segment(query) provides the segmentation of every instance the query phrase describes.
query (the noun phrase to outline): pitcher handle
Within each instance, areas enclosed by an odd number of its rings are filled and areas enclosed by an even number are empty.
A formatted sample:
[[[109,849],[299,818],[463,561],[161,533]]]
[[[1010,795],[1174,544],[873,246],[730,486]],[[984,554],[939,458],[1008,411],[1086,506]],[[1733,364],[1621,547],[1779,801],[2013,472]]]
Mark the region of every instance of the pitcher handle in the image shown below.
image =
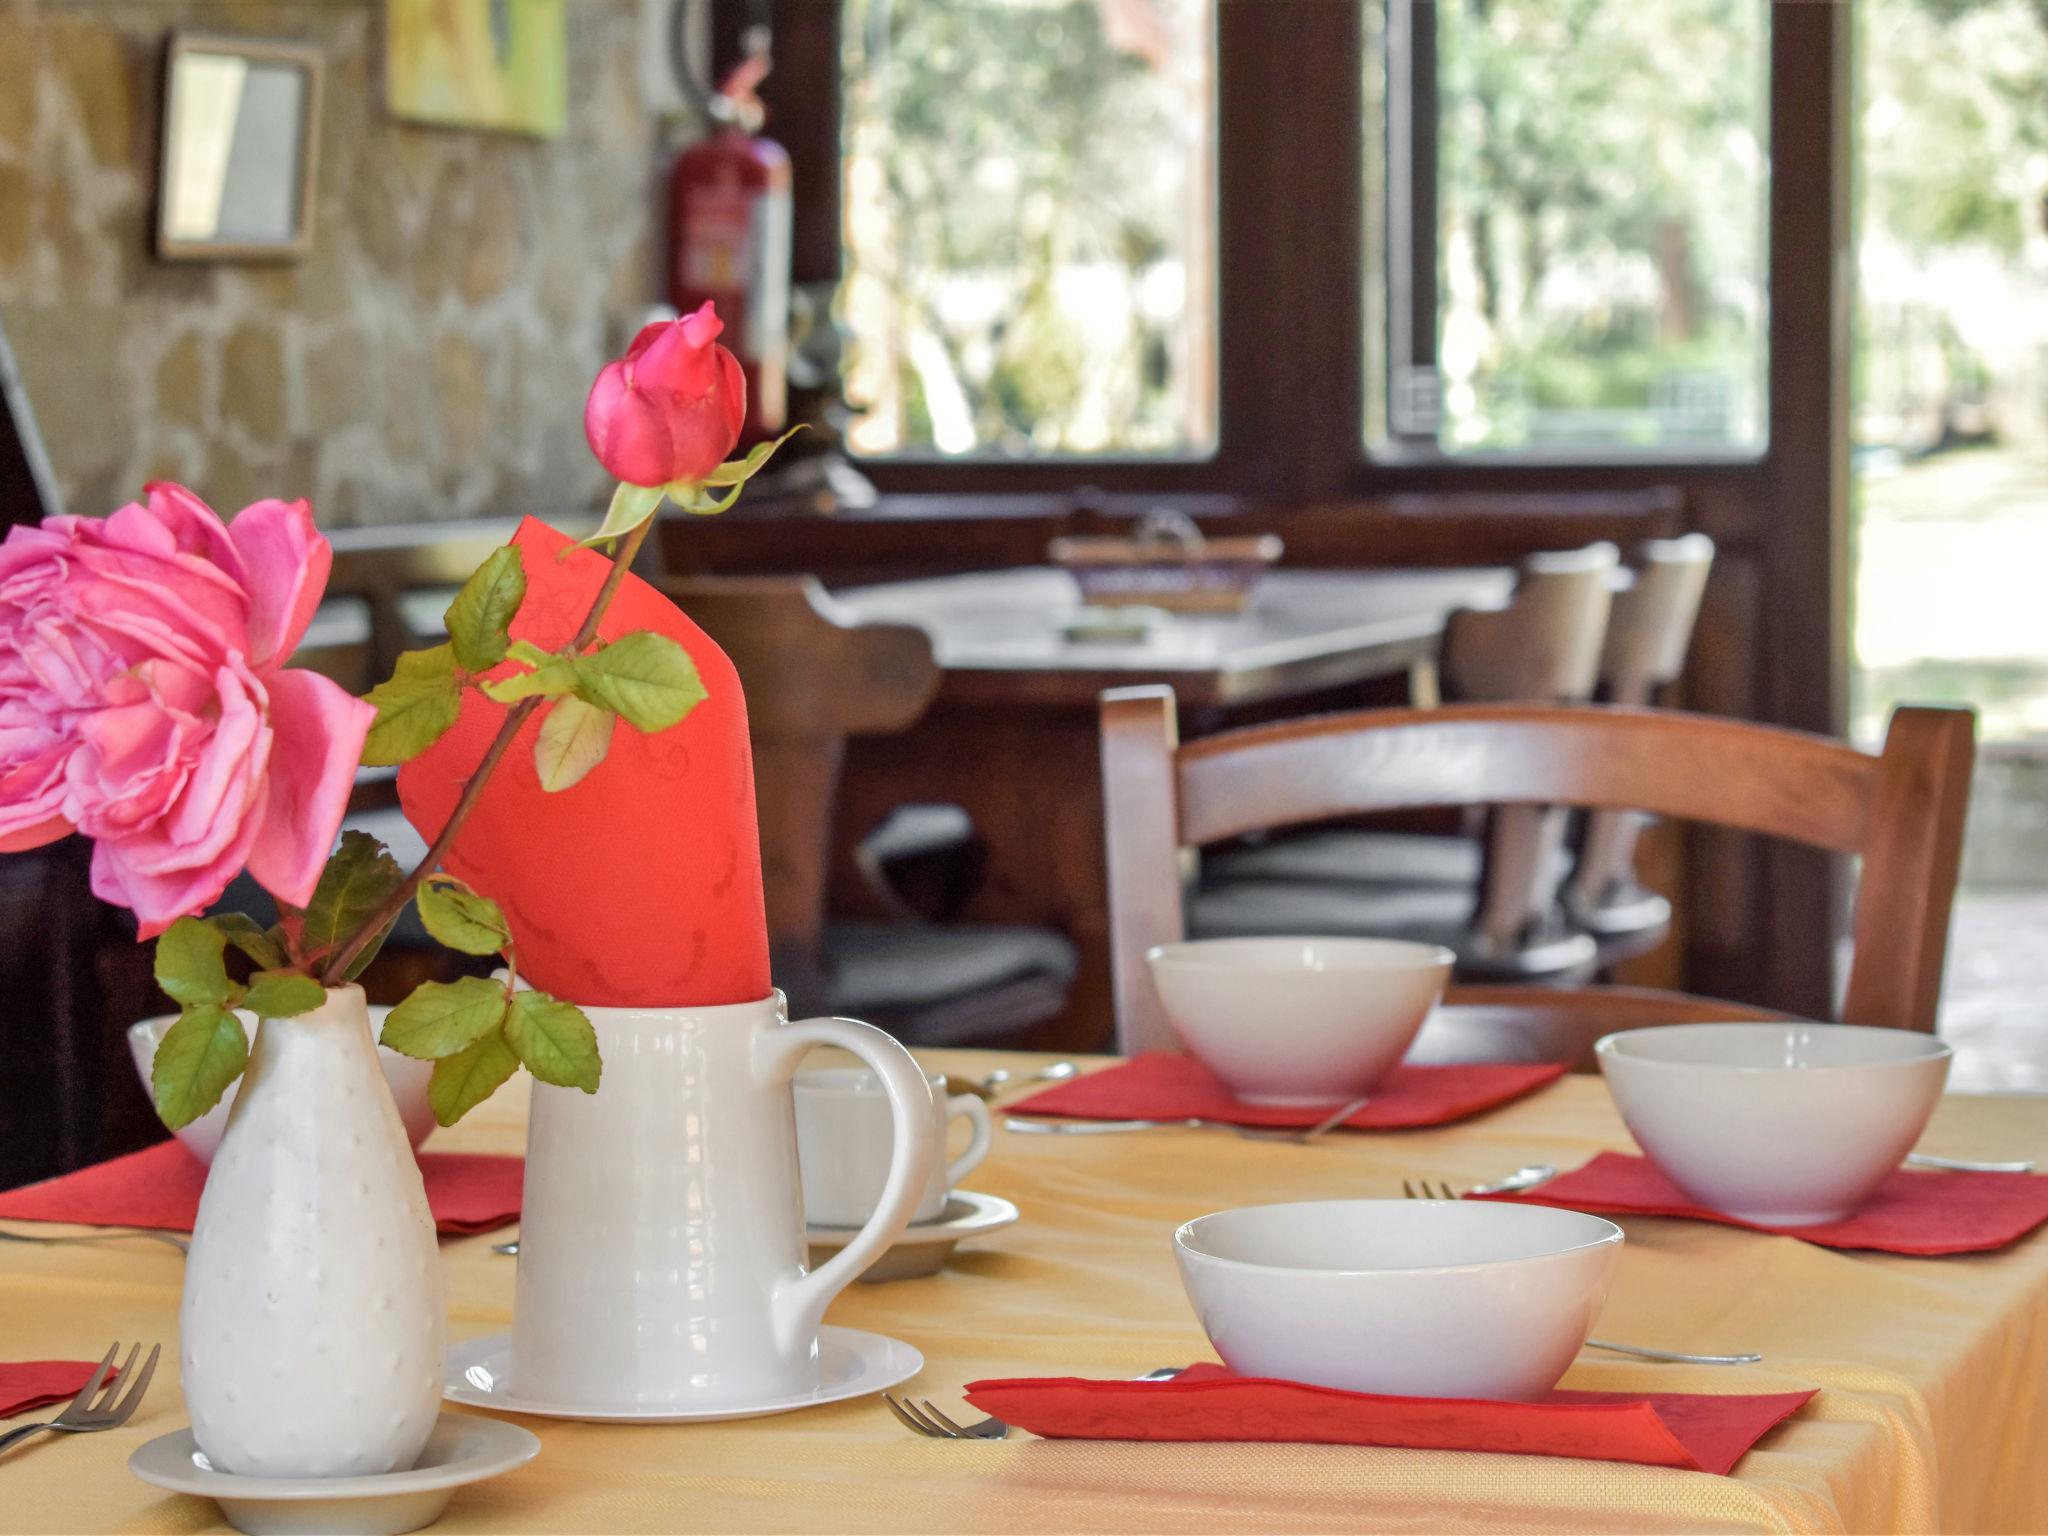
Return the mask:
[[[939,1149],[933,1142],[933,1096],[924,1070],[898,1041],[874,1026],[844,1018],[820,1018],[779,1025],[759,1037],[767,1053],[762,1060],[762,1073],[772,1082],[787,1082],[804,1055],[815,1046],[836,1046],[853,1054],[877,1074],[892,1114],[891,1164],[875,1213],[834,1257],[810,1272],[778,1284],[772,1313],[784,1348],[793,1348],[815,1333],[831,1300],[871,1265],[911,1224]]]

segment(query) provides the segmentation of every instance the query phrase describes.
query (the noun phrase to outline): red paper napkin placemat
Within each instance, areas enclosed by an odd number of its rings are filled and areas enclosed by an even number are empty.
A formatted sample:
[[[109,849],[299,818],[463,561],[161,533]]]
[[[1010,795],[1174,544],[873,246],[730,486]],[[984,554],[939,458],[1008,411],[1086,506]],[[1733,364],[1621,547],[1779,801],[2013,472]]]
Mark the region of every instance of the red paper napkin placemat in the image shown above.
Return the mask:
[[[87,1383],[98,1369],[98,1362],[60,1361],[29,1361],[25,1362],[0,1362],[0,1420],[72,1399]],[[110,1368],[107,1379],[113,1379],[119,1372]]]
[[[1636,1463],[1726,1474],[1764,1434],[1812,1399],[1814,1390],[1776,1394],[1631,1394],[1558,1390],[1535,1403],[1381,1396],[1271,1379],[1238,1377],[1220,1365],[1202,1364],[1165,1383],[1060,1378],[988,1380],[971,1383],[964,1394],[973,1407],[1045,1438],[1218,1442],[1299,1442],[1542,1455]]]
[[[1899,1170],[1890,1174],[1870,1201],[1843,1221],[1803,1227],[1784,1227],[1756,1223],[1696,1205],[1646,1158],[1606,1151],[1581,1168],[1525,1192],[1467,1198],[1525,1201],[1593,1213],[1670,1216],[1710,1221],[1795,1238],[1828,1248],[1874,1250],[1921,1257],[1987,1251],[2007,1246],[2048,1220],[2048,1177],[2019,1174]]]
[[[1249,1105],[1234,1098],[1217,1078],[1193,1056],[1147,1051],[1117,1066],[1074,1079],[1007,1106],[1006,1113],[1100,1119],[1209,1119],[1256,1127],[1310,1127],[1323,1121],[1342,1101],[1316,1106]],[[1516,1099],[1559,1078],[1566,1070],[1562,1064],[1465,1064],[1434,1066],[1397,1066],[1365,1107],[1342,1123],[1355,1129],[1415,1128],[1452,1122]]]
[[[67,1174],[0,1194],[0,1219],[148,1228],[187,1232],[192,1231],[207,1170],[176,1139]],[[517,1220],[521,1205],[524,1159],[505,1156],[424,1152],[418,1155],[429,1203],[442,1235],[466,1235],[491,1230]]]

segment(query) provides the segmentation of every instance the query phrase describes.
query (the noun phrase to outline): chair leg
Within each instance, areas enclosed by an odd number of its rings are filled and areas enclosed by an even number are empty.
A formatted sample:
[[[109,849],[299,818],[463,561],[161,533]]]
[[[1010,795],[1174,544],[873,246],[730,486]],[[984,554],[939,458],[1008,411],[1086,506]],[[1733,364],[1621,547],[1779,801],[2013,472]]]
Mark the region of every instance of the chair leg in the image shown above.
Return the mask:
[[[1635,848],[1644,819],[1639,813],[1627,811],[1595,811],[1588,816],[1583,843],[1570,886],[1574,905],[1582,911],[1591,911],[1632,883]]]
[[[1528,927],[1548,910],[1554,893],[1553,860],[1564,834],[1566,812],[1556,807],[1503,806],[1496,808],[1488,838],[1481,899],[1474,926],[1483,950],[1501,954],[1517,946]]]

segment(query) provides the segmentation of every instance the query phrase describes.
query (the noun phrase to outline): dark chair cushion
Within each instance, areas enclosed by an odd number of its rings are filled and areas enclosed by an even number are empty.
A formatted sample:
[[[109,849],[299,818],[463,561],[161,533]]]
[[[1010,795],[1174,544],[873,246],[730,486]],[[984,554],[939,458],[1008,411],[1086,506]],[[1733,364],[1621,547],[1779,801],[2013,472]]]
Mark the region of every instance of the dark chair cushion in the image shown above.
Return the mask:
[[[1472,888],[1418,884],[1405,886],[1340,882],[1242,880],[1205,882],[1188,902],[1187,928],[1191,937],[1309,936],[1380,937],[1441,945],[1457,955],[1457,978],[1559,982],[1584,980],[1595,964],[1597,950],[1590,939],[1562,924],[1546,925],[1510,953],[1487,953],[1470,925],[1476,903]]]
[[[1261,840],[1203,853],[1203,874],[1219,881],[1265,880],[1477,887],[1482,875],[1483,841],[1463,836],[1347,829],[1327,829],[1269,836]],[[1569,855],[1559,849],[1553,876],[1561,881],[1569,867]]]
[[[828,924],[824,934],[826,1004],[833,1012],[870,1021],[913,1044],[988,1044],[1059,1014],[1078,963],[1072,944],[1057,934],[1036,929],[974,925],[848,922]]]
[[[1189,902],[1186,931],[1194,938],[1284,935],[1366,936],[1408,939],[1456,947],[1468,932],[1476,898],[1471,887],[1422,885],[1396,886],[1338,882],[1206,879]]]

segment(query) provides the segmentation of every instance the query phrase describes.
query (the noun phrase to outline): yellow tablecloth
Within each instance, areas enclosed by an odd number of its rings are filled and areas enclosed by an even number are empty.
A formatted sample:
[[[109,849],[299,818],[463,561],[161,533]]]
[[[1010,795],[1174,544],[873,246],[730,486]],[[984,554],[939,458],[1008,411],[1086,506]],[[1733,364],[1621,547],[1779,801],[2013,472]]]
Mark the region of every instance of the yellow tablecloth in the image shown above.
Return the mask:
[[[1604,1390],[1782,1391],[1817,1385],[1822,1393],[1726,1477],[1548,1458],[1306,1446],[927,1441],[911,1436],[873,1398],[772,1419],[692,1426],[615,1427],[526,1419],[545,1449],[529,1467],[458,1495],[439,1531],[577,1531],[1820,1530],[2048,1531],[2048,1231],[1996,1255],[1931,1260],[1844,1253],[1714,1225],[1635,1218],[1600,1333],[1611,1338],[1693,1352],[1763,1351],[1767,1362],[1752,1368],[1670,1367],[1584,1355],[1565,1385]],[[829,1320],[907,1338],[928,1357],[911,1390],[951,1406],[962,1383],[983,1376],[1070,1374],[1123,1377],[1211,1356],[1177,1282],[1168,1236],[1179,1221],[1222,1207],[1287,1199],[1397,1196],[1402,1175],[1477,1182],[1534,1161],[1574,1166],[1599,1149],[1632,1147],[1598,1078],[1571,1078],[1490,1116],[1428,1132],[1333,1135],[1314,1147],[1254,1143],[1220,1132],[1173,1129],[1107,1138],[1006,1135],[969,1186],[1015,1200],[1023,1221],[960,1253],[939,1277],[849,1289]],[[0,1247],[0,1358],[97,1358],[114,1338],[175,1341],[180,1259],[169,1248],[142,1243],[76,1248]],[[212,1505],[142,1486],[123,1469],[133,1448],[186,1422],[169,1358],[142,1412],[120,1432],[41,1441],[0,1461],[0,1530],[41,1532],[226,1530]],[[1957,1156],[2048,1158],[2048,1099],[1948,1098],[1921,1146]],[[444,1244],[455,1339],[508,1327],[514,1264],[489,1252],[502,1233]],[[521,1151],[524,1078],[434,1144],[452,1150]],[[935,1068],[980,1072],[999,1058],[933,1051]]]

